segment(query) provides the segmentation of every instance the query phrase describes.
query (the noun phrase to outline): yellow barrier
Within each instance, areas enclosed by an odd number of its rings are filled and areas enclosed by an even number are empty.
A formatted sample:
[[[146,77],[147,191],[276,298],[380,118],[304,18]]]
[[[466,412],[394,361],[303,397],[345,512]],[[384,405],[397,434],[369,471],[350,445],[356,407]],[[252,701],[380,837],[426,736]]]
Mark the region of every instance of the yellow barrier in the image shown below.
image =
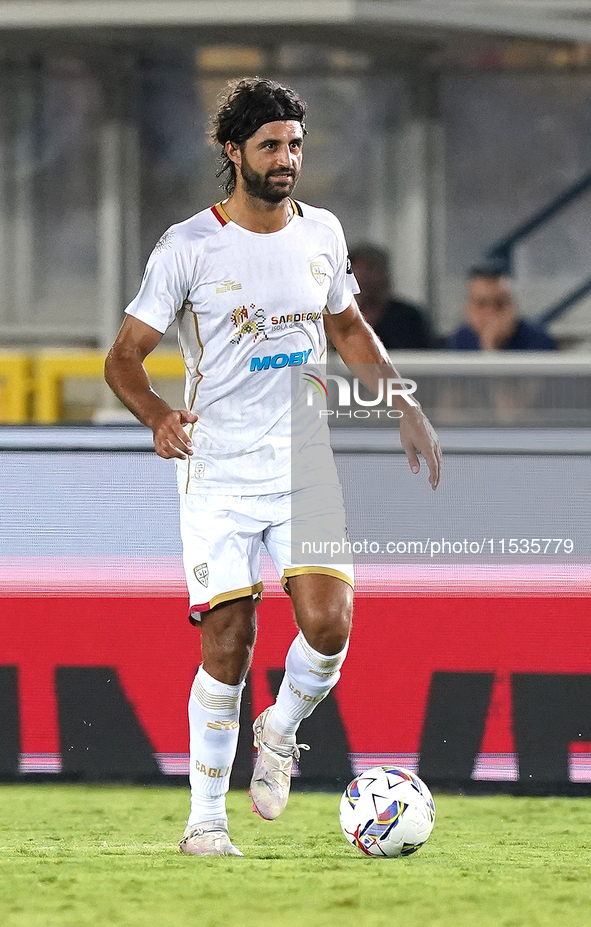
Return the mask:
[[[102,379],[105,357],[104,352],[91,350],[75,352],[74,351],[41,351],[34,358],[34,419],[39,424],[52,424],[60,421],[62,410],[62,386],[64,381],[70,378],[83,379]],[[150,376],[171,379],[184,378],[185,368],[180,354],[172,351],[157,351],[146,359],[145,365]]]
[[[30,414],[29,400],[32,387],[31,376],[31,358],[26,354],[19,352],[0,351],[0,422],[4,424],[22,424],[28,422]]]

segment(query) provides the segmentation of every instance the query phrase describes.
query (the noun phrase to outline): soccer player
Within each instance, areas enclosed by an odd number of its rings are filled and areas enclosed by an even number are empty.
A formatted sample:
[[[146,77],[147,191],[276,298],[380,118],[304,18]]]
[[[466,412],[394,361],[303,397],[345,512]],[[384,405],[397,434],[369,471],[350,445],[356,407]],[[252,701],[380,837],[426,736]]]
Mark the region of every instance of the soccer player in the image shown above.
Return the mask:
[[[325,539],[346,537],[342,497],[329,447],[297,445],[304,458],[293,468],[291,420],[292,368],[321,362],[328,336],[347,364],[378,366],[386,378],[399,376],[355,304],[356,283],[349,266],[342,228],[330,211],[297,203],[291,196],[301,169],[306,105],[289,89],[258,77],[229,84],[215,118],[212,137],[220,147],[227,199],[166,231],[150,256],[139,292],[126,310],[127,316],[106,361],[106,380],[121,400],[153,433],[156,452],[163,458],[175,458],[180,496],[183,557],[190,597],[190,617],[201,629],[202,659],[189,698],[191,811],[179,849],[197,855],[242,855],[229,838],[225,799],[237,744],[240,697],[255,642],[257,604],[262,589],[259,561],[263,541],[292,600],[298,632],[287,654],[285,675],[276,700],[253,723],[258,754],[250,791],[254,807],[264,819],[277,818],[287,803],[293,759],[300,757],[295,735],[299,725],[336,684],[347,649],[351,623],[353,574],[350,563],[294,563],[291,536],[294,517]],[[185,409],[174,410],[152,390],[142,363],[175,319],[187,372]],[[419,408],[401,398],[401,440],[414,473],[419,471],[418,453],[426,459],[433,490],[439,482],[440,452],[437,438]]]

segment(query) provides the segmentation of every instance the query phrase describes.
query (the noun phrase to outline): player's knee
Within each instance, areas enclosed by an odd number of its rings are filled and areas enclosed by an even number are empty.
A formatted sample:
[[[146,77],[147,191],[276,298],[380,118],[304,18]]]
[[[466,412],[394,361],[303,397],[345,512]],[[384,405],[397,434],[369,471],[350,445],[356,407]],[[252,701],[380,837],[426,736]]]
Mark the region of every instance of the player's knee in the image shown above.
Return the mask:
[[[204,615],[202,621],[202,642],[207,650],[215,652],[217,659],[222,660],[250,659],[253,650],[256,637],[256,618],[254,610],[246,609],[237,605],[233,607],[227,607],[219,610],[213,609]]]
[[[340,629],[334,628],[330,628],[320,629],[312,635],[312,639],[308,641],[313,648],[319,653],[329,656],[340,653],[345,647],[348,640],[349,634]]]
[[[221,655],[225,654],[229,657],[243,654],[249,657],[252,655],[256,636],[256,632],[254,623],[238,622],[233,626],[228,628],[216,635],[216,646],[218,651]]]
[[[328,606],[320,611],[308,611],[304,619],[300,621],[300,626],[309,645],[318,652],[327,655],[339,654],[346,646],[351,630],[351,615],[349,609],[336,608]]]
[[[241,666],[249,666],[251,661],[254,645],[250,639],[244,636],[237,635],[231,638],[218,638],[215,642],[214,648],[210,648],[210,652],[214,653],[218,661],[228,665],[233,665],[237,663]]]

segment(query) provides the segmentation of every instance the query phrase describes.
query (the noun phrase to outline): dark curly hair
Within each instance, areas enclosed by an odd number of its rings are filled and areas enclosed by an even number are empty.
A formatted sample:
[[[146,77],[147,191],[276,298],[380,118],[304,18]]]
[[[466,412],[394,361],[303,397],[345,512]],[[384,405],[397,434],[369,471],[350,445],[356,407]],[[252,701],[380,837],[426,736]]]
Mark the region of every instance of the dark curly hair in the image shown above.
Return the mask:
[[[212,121],[210,136],[212,142],[221,146],[222,150],[219,161],[220,166],[215,176],[219,178],[229,173],[221,185],[229,196],[234,190],[236,183],[236,167],[225,152],[225,145],[228,140],[241,147],[263,124],[274,121],[295,120],[301,123],[305,135],[306,133],[304,122],[306,110],[306,103],[298,98],[294,91],[271,80],[256,78],[245,78],[229,83],[219,97],[219,107]]]

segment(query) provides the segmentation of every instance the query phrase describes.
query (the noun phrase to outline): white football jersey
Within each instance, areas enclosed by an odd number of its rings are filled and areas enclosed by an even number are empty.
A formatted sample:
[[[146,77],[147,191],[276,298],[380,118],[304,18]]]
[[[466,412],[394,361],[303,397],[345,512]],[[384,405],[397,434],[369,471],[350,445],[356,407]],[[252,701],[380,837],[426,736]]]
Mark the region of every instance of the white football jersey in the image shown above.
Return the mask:
[[[282,230],[265,234],[252,232],[231,221],[220,203],[171,228],[161,237],[149,259],[140,290],[125,311],[163,334],[177,318],[180,345],[186,368],[185,406],[198,416],[198,423],[187,427],[193,442],[193,457],[176,463],[180,492],[212,491],[229,494],[257,494],[288,491],[292,488],[292,392],[295,369],[325,361],[326,342],[322,312],[341,313],[359,290],[348,261],[345,239],[340,223],[329,211],[294,202],[294,215]],[[314,439],[307,472],[334,468],[328,444],[328,430],[325,423]]]

